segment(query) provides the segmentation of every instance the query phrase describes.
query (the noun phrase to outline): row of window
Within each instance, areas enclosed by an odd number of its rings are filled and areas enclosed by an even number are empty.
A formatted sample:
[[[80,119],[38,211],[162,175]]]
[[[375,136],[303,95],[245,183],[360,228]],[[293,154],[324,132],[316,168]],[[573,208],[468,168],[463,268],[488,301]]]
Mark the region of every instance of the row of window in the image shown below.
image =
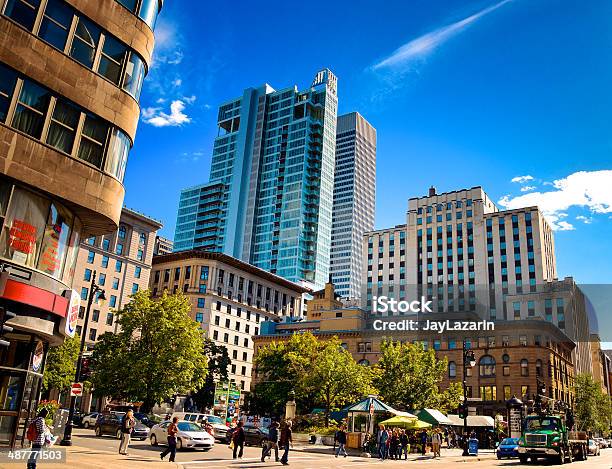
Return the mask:
[[[54,94],[46,88],[20,75],[15,71],[0,63],[0,121],[48,145],[65,154],[86,162],[122,181],[129,151],[131,147],[131,141],[125,133],[99,117],[60,96]]]
[[[453,206],[457,209],[462,209],[464,200],[458,200],[454,202],[448,202],[445,204],[441,203],[434,205],[427,206],[424,211],[423,206],[417,209],[417,214],[422,214],[425,210],[425,212],[429,214],[433,212],[435,206],[436,211],[442,211],[445,207],[447,211],[448,210],[452,210]],[[474,204],[472,199],[465,199],[465,206],[470,207]]]
[[[120,225],[118,232],[114,250],[116,255],[127,255],[127,252],[124,252],[124,247],[127,234],[127,229],[125,225]],[[139,246],[137,251],[136,260],[143,262],[144,260],[144,251],[147,241],[147,234],[142,231],[139,235]],[[102,240],[102,249],[109,252],[111,248],[111,239],[107,235]],[[86,244],[93,246],[96,244],[96,237],[91,237],[86,240]]]
[[[95,23],[83,16],[62,0],[10,0],[2,13],[54,47],[123,89],[138,100],[146,71],[146,66],[142,58],[123,43],[102,29]]]
[[[125,7],[131,12],[141,18],[153,31],[159,12],[159,0],[115,0]]]

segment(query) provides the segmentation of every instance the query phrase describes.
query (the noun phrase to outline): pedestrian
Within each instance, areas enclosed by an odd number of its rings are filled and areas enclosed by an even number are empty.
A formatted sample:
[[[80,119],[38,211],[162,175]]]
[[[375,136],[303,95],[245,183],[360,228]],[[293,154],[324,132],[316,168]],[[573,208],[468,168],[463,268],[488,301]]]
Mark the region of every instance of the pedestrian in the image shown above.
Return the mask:
[[[283,456],[281,458],[280,462],[284,465],[288,465],[288,458],[290,446],[292,446],[292,420],[287,420],[281,432],[280,439],[280,445],[284,450]]]
[[[30,456],[27,463],[27,469],[36,469],[37,461],[40,452],[46,441],[46,434],[48,431],[48,427],[46,426],[45,419],[48,414],[48,408],[43,408],[38,414],[36,418],[29,424],[27,432],[27,437],[32,443]]]
[[[237,458],[242,459],[245,440],[246,438],[245,433],[243,427],[243,421],[238,421],[235,429],[232,434],[233,450],[233,459]]]
[[[178,417],[175,416],[172,420],[171,424],[167,427],[167,440],[168,446],[160,455],[161,460],[164,460],[164,458],[169,452],[170,454],[169,462],[175,462],[176,449],[177,441],[176,436],[179,430],[178,427]]]
[[[338,443],[338,447],[336,451],[335,457],[337,458],[342,451],[345,458],[349,455],[346,453],[347,434],[343,425],[341,425],[335,435],[335,439]]]
[[[434,458],[437,457],[441,457],[441,446],[442,440],[440,432],[436,430],[432,435],[431,439],[432,443],[432,450],[434,454]]]
[[[391,433],[389,440],[389,459],[397,459],[398,446],[399,442],[399,438],[397,432],[397,430],[393,430]]]
[[[428,437],[427,432],[424,430],[423,430],[420,435],[421,449],[422,456],[425,456]]]
[[[134,429],[135,425],[135,419],[133,415],[133,412],[130,408],[122,418],[121,423],[121,440],[119,448],[119,454],[127,456],[127,453],[131,438],[131,435]]]
[[[399,459],[402,459],[401,458],[402,452],[405,460],[407,460],[407,456],[410,451],[409,438],[404,429],[402,429],[401,432],[399,439],[400,439],[400,450]]]
[[[384,425],[379,425],[378,444],[379,458],[381,461],[386,459],[387,455],[387,443],[388,435]]]
[[[275,461],[279,463],[279,452],[278,448],[279,434],[278,430],[279,426],[278,422],[272,422],[269,428],[268,439],[265,446],[263,447],[261,461],[264,462],[266,457],[270,456],[273,448],[275,452]]]

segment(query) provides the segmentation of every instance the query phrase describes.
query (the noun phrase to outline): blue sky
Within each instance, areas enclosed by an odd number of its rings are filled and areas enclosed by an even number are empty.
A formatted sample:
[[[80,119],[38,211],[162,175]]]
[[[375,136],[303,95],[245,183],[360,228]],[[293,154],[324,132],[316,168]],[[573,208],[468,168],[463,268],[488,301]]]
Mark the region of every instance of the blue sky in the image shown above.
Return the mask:
[[[376,227],[380,228],[404,223],[408,197],[424,195],[432,183],[440,192],[481,185],[501,208],[540,204],[554,227],[559,277],[572,275],[581,283],[612,283],[612,230],[612,63],[610,59],[612,2],[605,0],[484,0],[338,1],[299,5],[285,1],[252,2],[235,1],[229,6],[183,0],[167,0],[158,22],[155,58],[141,97],[142,117],[126,173],[126,205],[164,221],[162,234],[172,238],[180,188],[207,182],[218,104],[240,95],[245,87],[267,83],[278,89],[296,84],[301,88],[308,86],[317,70],[327,66],[338,76],[339,112],[360,111],[378,130]]]

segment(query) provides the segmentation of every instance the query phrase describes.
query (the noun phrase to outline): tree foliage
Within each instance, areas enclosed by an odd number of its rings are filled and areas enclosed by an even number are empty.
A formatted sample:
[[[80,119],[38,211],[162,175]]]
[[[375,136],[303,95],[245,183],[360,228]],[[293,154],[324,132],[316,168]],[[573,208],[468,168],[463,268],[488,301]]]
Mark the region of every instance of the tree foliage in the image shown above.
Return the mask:
[[[160,298],[152,299],[148,291],[140,291],[133,295],[131,301],[121,310],[116,313],[120,329],[118,334],[104,334],[94,349],[92,382],[97,392],[102,394],[134,401],[143,401],[143,411],[150,411],[154,404],[165,400],[178,393],[183,393],[203,387],[207,371],[207,360],[202,329],[199,323],[190,318],[191,305],[188,299],[180,293],[176,295],[163,294]]]
[[[208,363],[208,372],[205,381],[204,386],[193,395],[196,406],[201,410],[213,406],[214,402],[214,398],[215,382],[226,382],[228,379],[228,371],[231,363],[226,346],[218,345],[210,339],[205,338],[204,348]]]
[[[320,406],[324,408],[327,422],[329,413],[336,408],[359,398],[372,391],[372,375],[370,369],[357,364],[349,352],[342,348],[340,340],[335,337],[329,340],[319,341],[312,333],[293,334],[288,341],[272,343],[260,349],[254,363],[260,379],[254,389],[250,404],[250,411],[277,414],[282,413],[290,391],[294,391],[298,412],[309,412],[313,407]]]
[[[441,393],[439,386],[447,370],[448,363],[446,358],[438,359],[433,349],[426,351],[421,344],[384,342],[381,345],[381,353],[379,361],[374,367],[374,384],[384,401],[393,407],[404,409],[436,408],[444,412],[455,408],[459,405],[462,395],[460,383],[454,383]]]
[[[606,434],[609,432],[612,419],[612,406],[609,395],[604,393],[599,383],[595,382],[592,376],[588,374],[578,374],[575,379],[575,419],[578,430],[594,431]]]
[[[62,345],[50,347],[47,355],[47,359],[44,371],[42,384],[43,390],[47,391],[53,388],[57,389],[61,392],[69,389],[75,377],[76,365],[78,359],[80,346],[80,337],[77,335],[71,338],[66,338]]]

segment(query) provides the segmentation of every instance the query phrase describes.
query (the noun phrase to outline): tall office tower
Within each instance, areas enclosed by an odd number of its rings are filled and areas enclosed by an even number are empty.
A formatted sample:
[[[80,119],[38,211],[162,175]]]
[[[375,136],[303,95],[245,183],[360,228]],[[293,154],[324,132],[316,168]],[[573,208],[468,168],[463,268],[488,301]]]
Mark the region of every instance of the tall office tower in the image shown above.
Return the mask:
[[[330,269],[333,283],[337,294],[343,298],[356,299],[360,297],[361,284],[363,233],[373,229],[375,212],[376,174],[376,131],[357,111],[338,117],[336,133],[336,156],[332,221],[332,236]]]
[[[140,109],[138,101],[142,82],[153,50],[154,40],[153,27],[163,0],[118,1],[0,0],[0,254],[3,274],[0,283],[0,314],[9,311],[9,324],[13,329],[0,344],[0,395],[7,405],[0,406],[0,446],[22,446],[30,417],[36,414],[44,365],[49,345],[60,345],[66,336],[74,336],[77,326],[80,295],[72,289],[80,240],[118,230],[124,196],[123,178],[128,154],[134,141]]]
[[[218,116],[218,135],[214,143],[209,183],[186,189],[181,192],[174,243],[174,252],[200,248],[228,254],[292,281],[322,286],[328,280],[331,237],[337,107],[337,80],[330,70],[324,69],[317,73],[310,87],[299,92],[296,86],[276,91],[268,85],[245,89],[242,96],[220,106]]]

